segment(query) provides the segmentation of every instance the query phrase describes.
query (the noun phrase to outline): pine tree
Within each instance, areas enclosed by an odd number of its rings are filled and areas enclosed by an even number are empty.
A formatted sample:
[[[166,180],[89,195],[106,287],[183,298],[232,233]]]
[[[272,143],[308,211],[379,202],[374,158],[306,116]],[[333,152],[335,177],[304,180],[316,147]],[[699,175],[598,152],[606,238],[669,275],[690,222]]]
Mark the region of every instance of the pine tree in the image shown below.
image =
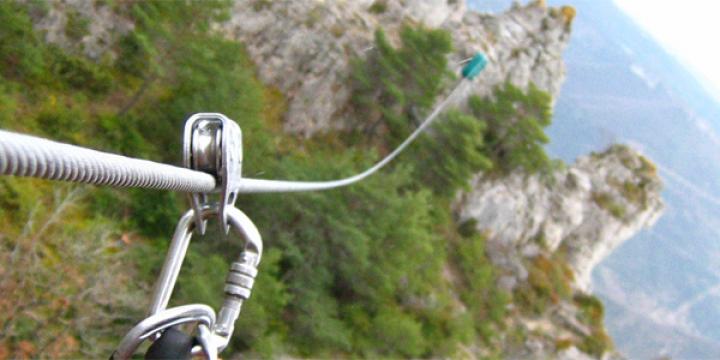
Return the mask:
[[[431,187],[437,194],[452,196],[459,189],[466,188],[472,175],[492,168],[492,163],[485,153],[485,147],[483,143],[486,127],[485,123],[472,116],[453,109],[435,123],[431,133],[424,136],[413,152],[416,158],[417,166],[417,177],[427,186]]]
[[[545,152],[544,145],[550,141],[543,129],[551,124],[551,98],[549,94],[540,90],[535,86],[531,84],[527,93],[508,83],[504,87],[496,89],[493,99],[482,99],[478,97],[472,97],[469,102],[473,114],[478,118],[484,120],[487,125],[484,139],[487,153],[495,165],[497,170],[507,173],[517,169],[522,169],[530,174],[551,169],[554,163]]]
[[[356,59],[352,76],[353,86],[353,96],[352,101],[358,123],[356,127],[366,135],[372,137],[384,131],[389,133],[390,142],[394,144],[402,140],[434,103],[437,97],[452,76],[447,69],[447,55],[452,49],[452,40],[445,30],[431,30],[406,26],[399,32],[402,46],[397,49],[390,44],[384,31],[378,29],[375,34],[375,49],[366,61]]]

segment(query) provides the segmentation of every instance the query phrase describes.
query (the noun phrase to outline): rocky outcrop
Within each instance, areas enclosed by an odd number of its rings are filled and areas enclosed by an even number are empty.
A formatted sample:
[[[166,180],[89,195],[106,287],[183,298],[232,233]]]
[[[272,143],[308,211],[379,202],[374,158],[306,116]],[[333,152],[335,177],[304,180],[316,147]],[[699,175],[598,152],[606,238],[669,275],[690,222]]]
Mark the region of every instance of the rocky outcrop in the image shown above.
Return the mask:
[[[525,280],[527,276],[522,260],[540,253],[562,251],[564,257],[575,274],[575,286],[581,290],[589,291],[591,270],[615,248],[642,229],[653,225],[662,213],[663,203],[660,197],[661,182],[652,163],[628,147],[616,145],[604,152],[580,158],[575,164],[550,176],[539,175],[529,176],[519,173],[498,179],[489,179],[479,175],[474,179],[471,191],[461,195],[455,205],[460,221],[474,220],[478,230],[487,233],[490,257],[497,265],[507,270],[507,275],[502,282],[505,288],[512,289],[517,282]]]
[[[103,56],[116,57],[112,49],[120,37],[132,30],[135,26],[132,22],[116,13],[111,6],[103,5],[98,2],[83,0],[63,0],[65,1],[35,2],[35,10],[31,14],[35,19],[35,27],[44,35],[47,42],[55,44],[66,49],[81,51],[91,59],[98,60]]]
[[[644,228],[653,225],[663,212],[663,203],[660,197],[661,182],[652,163],[629,147],[616,145],[603,152],[582,157],[571,166],[553,171],[549,174],[529,175],[520,172],[500,177],[496,175],[478,175],[473,180],[471,191],[460,194],[453,205],[459,222],[467,225],[472,224],[477,231],[485,235],[487,256],[499,271],[499,287],[514,293],[512,309],[517,310],[507,323],[513,331],[528,334],[522,343],[503,343],[503,355],[509,358],[614,359],[623,357],[613,351],[602,324],[602,306],[588,294],[591,289],[590,277],[593,267],[623,242]],[[595,344],[607,343],[601,352]],[[587,317],[589,313],[599,314],[599,318]],[[548,305],[536,309],[537,304]]]
[[[464,1],[442,0],[378,0],[340,1],[300,0],[269,1],[265,0],[238,0],[234,6],[232,18],[220,28],[229,36],[246,43],[249,54],[257,64],[260,78],[267,83],[278,87],[287,97],[289,105],[285,120],[285,130],[307,136],[330,129],[342,127],[345,123],[345,112],[350,95],[347,81],[351,59],[364,56],[372,50],[374,29],[383,28],[392,36],[403,23],[418,23],[446,29],[452,34],[455,50],[450,60],[457,63],[479,51],[486,53],[490,61],[482,76],[464,88],[460,101],[471,94],[490,95],[495,86],[508,81],[524,89],[531,82],[554,95],[558,92],[564,79],[564,68],[561,55],[568,41],[572,14],[566,10],[546,7],[544,2],[534,2],[525,6],[516,5],[502,14],[490,15],[467,10]]]

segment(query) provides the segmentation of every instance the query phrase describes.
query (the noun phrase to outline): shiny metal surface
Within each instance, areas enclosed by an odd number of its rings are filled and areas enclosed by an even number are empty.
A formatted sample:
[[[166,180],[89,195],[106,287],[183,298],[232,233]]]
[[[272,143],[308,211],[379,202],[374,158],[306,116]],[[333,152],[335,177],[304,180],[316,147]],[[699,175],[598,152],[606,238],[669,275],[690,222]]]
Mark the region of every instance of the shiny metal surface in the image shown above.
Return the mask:
[[[203,354],[207,360],[213,360],[217,359],[218,355],[218,347],[214,345],[215,341],[213,341],[214,336],[208,326],[204,324],[200,324],[198,327],[198,332],[196,337],[200,345],[194,347],[192,352],[194,356],[195,355]]]
[[[195,211],[190,209],[179,220],[175,231],[160,274],[154,288],[150,307],[148,315],[152,315],[164,310],[167,306],[173,291],[188,247],[192,236],[192,228]]]
[[[205,172],[214,176],[217,182],[216,188],[211,191],[201,192],[194,192],[191,196],[191,205],[198,215],[202,207],[217,204],[219,210],[217,215],[221,225],[227,233],[229,229],[227,209],[234,206],[238,192],[238,184],[242,175],[242,132],[236,122],[219,113],[197,113],[186,119],[183,144],[183,165],[191,169]],[[205,233],[206,222],[197,216],[195,220],[197,228],[201,234]]]
[[[149,315],[155,314],[166,308],[171,296],[187,250],[190,242],[195,224],[193,220],[195,216],[195,211],[190,209],[179,220],[174,234],[160,275],[155,285],[150,308]],[[260,233],[250,219],[241,211],[235,208],[230,208],[228,220],[231,226],[245,241],[245,249],[242,254],[246,253],[253,258],[251,264],[255,269],[260,261],[263,247]],[[217,214],[217,209],[206,207],[201,210],[201,219],[205,220]]]
[[[215,322],[215,313],[209,306],[200,304],[190,304],[163,310],[143,320],[130,330],[123,339],[117,349],[110,358],[113,359],[129,359],[144,340],[148,338],[152,335],[170,327],[185,323],[197,322],[204,326],[211,327]]]
[[[202,346],[194,350],[194,354],[204,352],[209,359],[215,359],[218,352],[223,350],[228,344],[234,329],[234,324],[238,317],[243,303],[250,295],[263,249],[261,235],[251,220],[239,209],[231,207],[227,209],[229,227],[244,239],[244,247],[237,261],[232,263],[226,280],[225,299],[217,317],[212,309],[204,305],[189,305],[167,309],[176,282],[195,227],[195,210],[190,209],[179,220],[162,269],[154,289],[148,318],[142,321],[129,332],[114,355],[114,359],[128,359],[143,341],[169,327],[182,323],[199,322],[198,333]],[[217,207],[202,207],[199,219],[204,221],[217,215],[218,211]],[[204,331],[202,325],[207,327]]]
[[[0,130],[0,174],[31,177],[117,187],[133,187],[190,192],[209,192],[216,188],[215,180],[212,176],[205,173],[175,166],[93,150],[73,145],[61,143],[37,137]]]

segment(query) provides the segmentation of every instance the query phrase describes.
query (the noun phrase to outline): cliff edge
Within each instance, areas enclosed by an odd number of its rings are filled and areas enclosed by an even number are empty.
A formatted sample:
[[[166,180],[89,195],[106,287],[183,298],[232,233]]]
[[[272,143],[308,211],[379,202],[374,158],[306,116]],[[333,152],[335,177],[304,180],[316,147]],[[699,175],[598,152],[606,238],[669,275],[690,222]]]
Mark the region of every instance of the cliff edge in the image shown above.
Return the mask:
[[[403,24],[410,23],[446,29],[451,33],[455,49],[450,62],[457,64],[481,50],[490,60],[482,76],[464,89],[462,99],[473,93],[488,97],[496,86],[508,82],[524,89],[531,83],[553,95],[557,94],[564,79],[565,71],[561,55],[569,40],[573,12],[564,8],[549,8],[542,2],[536,2],[523,6],[517,5],[501,14],[484,14],[467,10],[464,1],[426,0],[398,1],[323,1],[313,0],[291,1],[236,0],[231,19],[221,27],[228,36],[245,43],[249,53],[257,65],[261,80],[279,88],[287,98],[289,103],[284,126],[286,131],[307,136],[332,129],[342,128],[348,116],[345,112],[350,96],[348,77],[351,59],[362,56],[373,47],[373,32],[378,28],[384,28],[392,37]]]
[[[582,157],[574,164],[547,177],[542,175],[527,176],[519,172],[500,179],[487,179],[481,175],[474,178],[472,190],[461,195],[455,204],[460,222],[474,220],[477,230],[487,233],[491,259],[514,275],[504,280],[506,289],[512,290],[516,281],[527,279],[527,272],[521,264],[520,259],[533,256],[543,251],[553,253],[561,251],[575,275],[574,286],[583,291],[590,291],[591,270],[618,246],[642,229],[652,227],[664,210],[660,195],[661,183],[653,163],[627,146],[616,145],[603,152]]]

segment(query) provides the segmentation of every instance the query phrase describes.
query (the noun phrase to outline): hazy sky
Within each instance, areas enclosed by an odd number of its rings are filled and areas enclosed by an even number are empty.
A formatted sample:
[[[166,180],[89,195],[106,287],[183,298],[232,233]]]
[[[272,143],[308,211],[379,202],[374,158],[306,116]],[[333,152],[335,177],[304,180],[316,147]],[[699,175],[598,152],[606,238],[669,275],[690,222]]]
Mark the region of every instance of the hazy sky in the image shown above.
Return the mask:
[[[633,18],[653,36],[671,53],[690,68],[701,79],[716,98],[720,100],[720,1],[712,0],[688,0],[682,1],[672,0],[613,0],[620,8]]]

